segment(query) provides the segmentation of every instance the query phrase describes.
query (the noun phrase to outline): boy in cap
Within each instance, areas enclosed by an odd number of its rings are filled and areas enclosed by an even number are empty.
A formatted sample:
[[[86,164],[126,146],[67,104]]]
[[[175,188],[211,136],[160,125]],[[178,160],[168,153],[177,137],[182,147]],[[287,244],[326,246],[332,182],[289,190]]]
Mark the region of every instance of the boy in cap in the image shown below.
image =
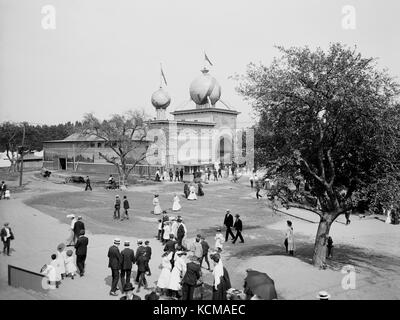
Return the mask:
[[[120,219],[120,213],[121,201],[118,194],[117,196],[116,194],[116,198],[114,208],[115,208],[114,211],[114,219]]]
[[[117,292],[116,294],[119,278],[119,271],[121,268],[122,260],[122,256],[118,248],[120,244],[120,239],[115,239],[112,246],[109,248],[108,253],[109,262],[108,266],[111,270],[112,274],[112,280],[111,289],[109,293],[109,294],[113,296],[117,296]]]

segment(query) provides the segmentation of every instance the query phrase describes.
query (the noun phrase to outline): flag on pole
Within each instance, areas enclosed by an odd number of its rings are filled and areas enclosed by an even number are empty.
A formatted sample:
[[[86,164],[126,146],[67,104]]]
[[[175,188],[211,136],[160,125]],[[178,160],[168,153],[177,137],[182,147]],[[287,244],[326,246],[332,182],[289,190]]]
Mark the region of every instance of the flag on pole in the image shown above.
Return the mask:
[[[160,65],[161,71],[161,75],[164,81],[165,85],[167,85],[166,77],[165,77],[162,67],[162,65]]]
[[[212,67],[213,65],[208,57],[204,51],[205,59]]]

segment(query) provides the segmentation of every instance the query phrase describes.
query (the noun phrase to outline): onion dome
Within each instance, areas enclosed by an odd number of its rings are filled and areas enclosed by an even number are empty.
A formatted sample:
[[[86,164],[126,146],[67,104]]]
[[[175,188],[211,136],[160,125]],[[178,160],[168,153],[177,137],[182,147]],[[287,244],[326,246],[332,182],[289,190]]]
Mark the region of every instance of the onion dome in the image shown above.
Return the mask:
[[[202,75],[193,80],[190,86],[190,96],[193,101],[198,105],[203,105],[208,104],[208,96],[213,106],[220,99],[221,93],[221,88],[217,80],[208,73],[209,70],[206,68],[202,68]]]
[[[152,94],[151,99],[152,105],[157,109],[166,109],[169,105],[171,101],[170,95],[161,87],[159,89]]]

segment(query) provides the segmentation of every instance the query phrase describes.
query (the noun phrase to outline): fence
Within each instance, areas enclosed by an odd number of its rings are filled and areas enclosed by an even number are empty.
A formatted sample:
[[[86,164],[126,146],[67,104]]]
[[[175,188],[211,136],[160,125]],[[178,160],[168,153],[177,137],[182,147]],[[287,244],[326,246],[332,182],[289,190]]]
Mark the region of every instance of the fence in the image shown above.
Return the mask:
[[[23,288],[34,291],[42,293],[46,293],[49,291],[43,285],[43,281],[45,277],[44,275],[11,265],[8,265],[8,285],[14,287],[19,288]]]

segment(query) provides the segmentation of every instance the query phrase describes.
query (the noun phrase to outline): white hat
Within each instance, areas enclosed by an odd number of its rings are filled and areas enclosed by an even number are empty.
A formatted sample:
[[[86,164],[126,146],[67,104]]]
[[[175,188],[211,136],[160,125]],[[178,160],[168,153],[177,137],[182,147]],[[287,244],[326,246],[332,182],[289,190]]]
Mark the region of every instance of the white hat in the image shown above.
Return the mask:
[[[65,217],[73,219],[75,218],[75,215],[73,214],[69,214]]]
[[[120,239],[116,238],[115,240],[114,238],[114,244],[119,245],[120,243]]]
[[[325,291],[320,291],[318,294],[317,298],[321,300],[327,300],[331,297],[329,293]]]

